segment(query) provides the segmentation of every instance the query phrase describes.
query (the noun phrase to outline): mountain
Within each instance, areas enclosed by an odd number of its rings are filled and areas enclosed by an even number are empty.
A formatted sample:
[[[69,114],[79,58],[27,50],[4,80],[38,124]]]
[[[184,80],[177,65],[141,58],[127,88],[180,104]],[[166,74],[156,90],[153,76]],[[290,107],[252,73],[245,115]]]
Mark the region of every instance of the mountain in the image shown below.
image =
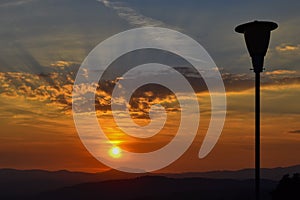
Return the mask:
[[[248,180],[216,179],[192,178],[187,178],[177,179],[160,176],[144,176],[133,179],[121,180],[106,181],[94,183],[87,183],[75,185],[70,187],[66,187],[56,190],[44,192],[30,199],[52,199],[61,200],[102,199],[108,199],[112,200],[123,199],[125,200],[134,199],[207,199],[211,200],[220,199],[228,199],[232,200],[239,199],[254,199],[253,195],[254,193],[254,180]],[[271,199],[269,194],[275,187],[277,182],[264,180],[261,182],[262,188],[263,200]]]
[[[222,171],[218,171],[200,172],[194,172],[178,174],[169,174],[168,177],[180,178],[181,177],[199,177],[206,178],[227,179],[235,179],[240,180],[252,178],[254,177],[255,171],[254,169],[241,169],[243,170],[231,171],[226,170]],[[290,174],[299,173],[300,171],[300,165],[296,165],[294,166],[285,167],[269,168],[262,168],[261,171],[261,177],[264,179],[279,181],[282,177],[282,176],[286,174]]]
[[[200,179],[207,180],[207,179],[216,181],[220,180],[233,181],[233,185],[240,183],[240,181],[249,183],[250,179],[253,179],[254,169],[246,169],[235,171],[222,171],[200,172],[178,173],[161,173],[149,174],[151,173],[133,174],[125,173],[114,170],[105,171],[107,172],[95,173],[73,172],[64,170],[58,171],[32,170],[1,169],[0,170],[0,199],[6,199],[10,197],[22,197],[35,195],[47,191],[52,191],[63,192],[59,189],[74,186],[79,184],[96,182],[98,184],[109,184],[109,181],[125,179],[135,180],[134,178],[145,176],[160,176],[165,177],[167,181],[174,180],[189,180]],[[262,169],[262,178],[268,182],[267,187],[273,187],[275,183],[279,181],[282,176],[286,174],[300,173],[300,165],[296,166],[286,167],[282,168]],[[273,183],[270,186],[269,183]],[[212,187],[211,190],[215,190]]]
[[[91,182],[107,180],[115,179],[134,178],[140,175],[134,174],[128,174],[113,170],[101,173],[94,173],[72,172],[64,170],[51,172],[43,170],[25,170],[5,169],[1,169],[0,172],[0,199],[4,199],[2,197],[6,197],[24,196],[36,194],[48,190],[57,189],[63,187],[86,182]]]

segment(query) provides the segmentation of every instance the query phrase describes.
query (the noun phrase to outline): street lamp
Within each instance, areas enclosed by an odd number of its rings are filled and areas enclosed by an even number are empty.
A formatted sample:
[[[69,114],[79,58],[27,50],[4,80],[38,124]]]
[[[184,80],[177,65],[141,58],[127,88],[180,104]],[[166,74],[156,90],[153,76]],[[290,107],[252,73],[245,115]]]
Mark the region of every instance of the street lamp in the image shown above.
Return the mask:
[[[277,23],[272,22],[262,21],[254,21],[237,26],[235,29],[236,32],[244,34],[244,36],[247,48],[252,60],[253,69],[255,73],[255,190],[256,200],[260,200],[260,74],[265,69],[263,68],[264,62],[264,57],[266,54],[268,48],[270,37],[270,32],[278,27]]]

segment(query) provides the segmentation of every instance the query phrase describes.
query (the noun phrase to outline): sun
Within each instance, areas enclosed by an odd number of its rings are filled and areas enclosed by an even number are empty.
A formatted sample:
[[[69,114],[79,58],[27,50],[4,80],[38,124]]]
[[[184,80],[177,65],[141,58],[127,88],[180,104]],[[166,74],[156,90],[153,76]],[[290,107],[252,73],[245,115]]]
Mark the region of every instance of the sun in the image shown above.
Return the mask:
[[[121,156],[121,149],[119,147],[116,146],[112,147],[109,151],[109,155],[114,158],[120,158]]]

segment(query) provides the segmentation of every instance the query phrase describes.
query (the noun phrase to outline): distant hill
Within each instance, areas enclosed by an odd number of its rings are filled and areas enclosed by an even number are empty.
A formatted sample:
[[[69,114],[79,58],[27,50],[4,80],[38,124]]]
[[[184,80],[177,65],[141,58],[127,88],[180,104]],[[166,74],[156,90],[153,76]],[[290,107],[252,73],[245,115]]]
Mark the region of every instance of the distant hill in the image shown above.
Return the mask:
[[[20,196],[24,196],[29,195],[36,194],[43,191],[55,189],[66,186],[69,186],[80,183],[89,182],[101,181],[105,180],[116,179],[133,178],[141,175],[136,174],[128,174],[113,170],[101,173],[94,173],[72,172],[64,170],[58,171],[32,170],[1,169],[0,172],[0,199],[2,199],[1,197]]]
[[[226,170],[222,171],[218,171],[200,172],[193,172],[178,174],[172,174],[166,175],[169,177],[179,178],[182,177],[199,177],[206,178],[227,179],[238,179],[236,180],[250,179],[254,177],[255,171],[254,169],[241,169],[243,170],[231,171]],[[278,181],[286,174],[290,174],[299,173],[300,171],[300,165],[296,165],[296,166],[285,167],[269,168],[262,168],[261,171],[261,176],[263,179],[267,179],[271,180]]]
[[[144,176],[133,179],[104,181],[103,182],[79,184],[69,187],[65,187],[57,190],[49,191],[40,194],[33,199],[41,199],[46,200],[50,199],[61,200],[106,199],[113,200],[146,199],[190,199],[188,200],[197,199],[213,200],[222,199],[234,200],[237,199],[253,199],[254,189],[254,181],[252,180],[213,179],[195,178],[185,178],[177,179],[160,176]],[[264,180],[262,182],[262,192],[265,200],[270,199],[270,192],[275,188],[276,182],[272,181]]]
[[[170,180],[190,178],[200,178],[224,180],[241,181],[252,179],[254,176],[254,169],[246,169],[235,171],[221,171],[199,172],[172,174],[151,174],[147,173],[139,174],[132,174],[120,172],[121,171],[111,170],[100,173],[94,173],[72,172],[64,170],[59,171],[31,170],[1,169],[0,170],[0,199],[6,199],[9,197],[20,197],[28,196],[51,190],[57,190],[61,188],[68,187],[79,184],[91,182],[98,182],[121,179],[132,179],[143,176],[163,176],[171,179]],[[271,180],[271,183],[278,182],[281,177],[286,174],[300,173],[300,165],[290,167],[267,169],[262,169],[262,178],[265,179]]]

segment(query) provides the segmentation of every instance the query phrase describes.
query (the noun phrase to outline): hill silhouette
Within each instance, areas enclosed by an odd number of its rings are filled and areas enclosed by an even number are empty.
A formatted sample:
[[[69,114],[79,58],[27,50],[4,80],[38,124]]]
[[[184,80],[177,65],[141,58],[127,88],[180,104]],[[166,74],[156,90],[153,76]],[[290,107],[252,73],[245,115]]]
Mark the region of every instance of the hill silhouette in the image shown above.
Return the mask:
[[[182,178],[177,179],[160,176],[144,176],[139,178],[120,180],[115,180],[92,183],[85,183],[59,189],[42,193],[31,199],[46,199],[44,200],[52,199],[61,200],[102,199],[108,199],[112,200],[123,199],[125,200],[134,199],[204,199],[208,200],[227,199],[233,200],[238,199],[254,199],[253,193],[254,189],[254,181],[252,180],[213,179],[197,178]],[[262,183],[265,199],[270,199],[269,192],[273,189],[277,182],[267,180],[263,180]]]
[[[151,173],[133,174],[125,173],[114,170],[98,173],[71,172],[65,170],[57,171],[33,170],[0,169],[0,199],[23,199],[26,197],[40,197],[36,194],[49,194],[53,193],[53,195],[67,193],[75,188],[85,194],[88,189],[97,196],[108,195],[107,191],[113,192],[114,190],[118,191],[135,184],[138,189],[130,188],[139,197],[143,196],[138,192],[143,191],[143,187],[150,187],[148,183],[153,184],[153,194],[149,192],[145,191],[148,196],[143,198],[153,198],[150,196],[156,194],[160,194],[160,187],[155,187],[161,184],[166,184],[168,189],[165,195],[172,199],[180,195],[176,193],[183,195],[194,194],[198,196],[205,195],[209,192],[220,194],[226,196],[228,192],[230,195],[242,191],[251,195],[253,187],[253,180],[249,180],[253,177],[254,169],[246,169],[235,171],[219,171],[165,174],[163,173],[149,174]],[[266,196],[270,197],[269,193],[275,189],[277,183],[284,174],[292,174],[300,172],[300,166],[291,166],[293,167],[266,169],[262,169],[262,177],[264,179],[263,189]],[[189,187],[181,186],[176,186],[184,183]],[[108,188],[104,191],[97,189],[99,188]],[[102,191],[101,195],[97,193],[98,191]],[[113,195],[121,194],[120,191]],[[125,192],[122,196],[126,196]],[[175,197],[171,198],[173,194]],[[80,195],[75,195],[79,197]]]
[[[289,174],[284,175],[282,179],[280,181],[276,188],[272,193],[272,200],[296,200],[300,199],[300,195],[299,191],[300,187],[300,175],[299,173],[295,173],[291,178],[289,175]]]

